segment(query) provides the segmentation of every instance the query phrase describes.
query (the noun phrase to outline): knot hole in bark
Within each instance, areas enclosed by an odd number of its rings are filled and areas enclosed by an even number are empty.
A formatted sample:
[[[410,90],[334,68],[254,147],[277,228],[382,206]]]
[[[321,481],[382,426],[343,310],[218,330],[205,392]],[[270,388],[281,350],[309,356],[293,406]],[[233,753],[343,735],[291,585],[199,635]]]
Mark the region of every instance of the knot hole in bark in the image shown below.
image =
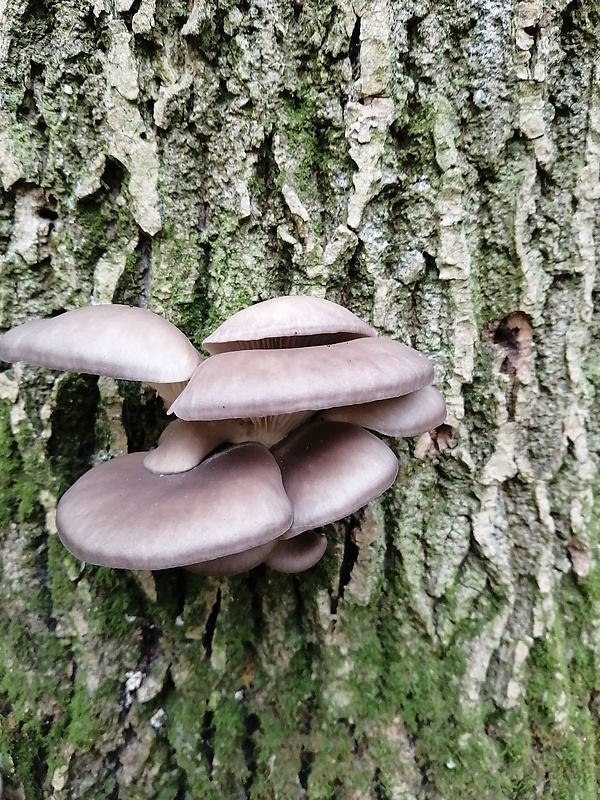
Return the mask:
[[[525,313],[518,311],[506,317],[496,325],[492,324],[484,333],[484,337],[504,356],[500,364],[500,373],[508,377],[508,384],[506,394],[506,405],[509,420],[514,420],[515,402],[515,388],[517,381],[521,381],[533,371],[533,330],[530,319]]]

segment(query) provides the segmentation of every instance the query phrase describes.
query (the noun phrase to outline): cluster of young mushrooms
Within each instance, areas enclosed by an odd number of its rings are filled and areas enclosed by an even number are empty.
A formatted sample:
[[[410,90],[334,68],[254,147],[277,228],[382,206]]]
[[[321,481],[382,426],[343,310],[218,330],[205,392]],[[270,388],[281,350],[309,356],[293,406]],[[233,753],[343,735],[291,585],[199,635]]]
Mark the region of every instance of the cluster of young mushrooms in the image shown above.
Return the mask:
[[[98,305],[69,311],[53,318],[26,322],[5,334],[0,341],[0,360],[147,382],[157,389],[175,420],[168,425],[154,450],[121,456],[92,468],[64,494],[57,508],[57,528],[62,542],[76,557],[93,564],[140,570],[151,570],[182,566],[202,575],[223,576],[247,571],[262,562],[280,572],[299,572],[313,566],[325,552],[326,537],[316,529],[353,513],[391,487],[397,473],[397,460],[390,448],[369,430],[393,437],[413,436],[442,424],[447,410],[441,395],[434,387],[431,361],[408,346],[377,336],[373,329],[345,308],[326,300],[303,296],[286,296],[259,303],[232,316],[202,343],[210,357],[204,359],[180,330],[149,310],[118,305]]]

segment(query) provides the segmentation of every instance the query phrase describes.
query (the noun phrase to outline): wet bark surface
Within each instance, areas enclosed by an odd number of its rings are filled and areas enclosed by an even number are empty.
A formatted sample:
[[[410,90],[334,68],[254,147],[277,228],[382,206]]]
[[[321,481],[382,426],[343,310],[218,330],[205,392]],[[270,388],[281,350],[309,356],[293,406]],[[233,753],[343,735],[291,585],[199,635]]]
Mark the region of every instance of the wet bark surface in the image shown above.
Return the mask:
[[[597,269],[600,130],[598,46],[600,19],[594,3],[488,0],[474,2],[251,0],[6,2],[0,10],[0,329],[96,301],[148,306],[178,325],[196,345],[231,313],[256,301],[284,293],[310,293],[342,303],[383,333],[429,353],[449,409],[448,422],[433,434],[394,443],[401,464],[398,481],[379,503],[328,529],[329,549],[318,567],[296,578],[259,569],[222,582],[172,570],[144,575],[81,565],[57,541],[54,516],[58,498],[76,478],[97,461],[154,445],[167,417],[150,389],[137,384],[55,373],[18,364],[0,373],[0,753],[1,795],[7,798],[278,798],[408,800],[471,798],[596,798],[600,647],[597,472],[600,321],[595,283]]]

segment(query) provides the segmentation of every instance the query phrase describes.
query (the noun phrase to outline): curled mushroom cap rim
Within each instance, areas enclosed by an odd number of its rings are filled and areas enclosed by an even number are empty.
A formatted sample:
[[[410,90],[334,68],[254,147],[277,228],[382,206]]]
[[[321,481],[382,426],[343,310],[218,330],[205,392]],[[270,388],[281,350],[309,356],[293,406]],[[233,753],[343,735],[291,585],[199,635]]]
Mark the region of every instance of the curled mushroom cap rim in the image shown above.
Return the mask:
[[[319,561],[324,554],[327,546],[326,537],[321,533],[311,530],[300,534],[290,539],[277,541],[265,559],[266,566],[278,572],[293,574],[299,573],[311,568]]]
[[[237,575],[252,569],[264,561],[276,547],[278,540],[273,540],[266,543],[235,554],[228,555],[212,560],[186,565],[185,569],[196,574],[212,577],[227,577]]]

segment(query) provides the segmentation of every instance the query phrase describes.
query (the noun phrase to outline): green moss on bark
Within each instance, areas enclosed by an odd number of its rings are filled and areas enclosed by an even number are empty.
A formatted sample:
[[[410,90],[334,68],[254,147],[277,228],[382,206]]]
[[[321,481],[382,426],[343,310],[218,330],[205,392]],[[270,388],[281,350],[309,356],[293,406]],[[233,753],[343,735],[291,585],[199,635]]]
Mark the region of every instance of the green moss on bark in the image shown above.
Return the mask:
[[[16,441],[10,428],[10,412],[7,404],[3,403],[0,406],[0,525],[7,525],[14,515],[18,521],[23,522],[31,518],[37,507],[37,501],[38,487],[26,470]]]

